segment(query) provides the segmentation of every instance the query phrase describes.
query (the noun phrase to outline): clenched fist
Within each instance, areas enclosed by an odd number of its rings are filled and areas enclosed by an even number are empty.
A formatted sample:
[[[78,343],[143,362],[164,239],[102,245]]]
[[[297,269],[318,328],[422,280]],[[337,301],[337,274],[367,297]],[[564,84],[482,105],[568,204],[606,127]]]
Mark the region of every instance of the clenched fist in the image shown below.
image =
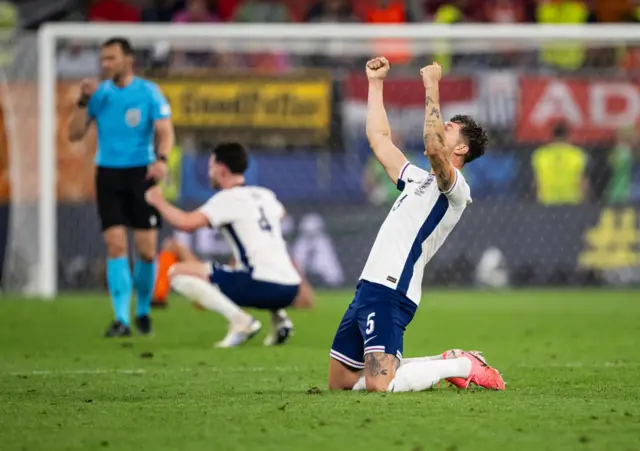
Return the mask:
[[[85,79],[81,81],[80,85],[81,99],[88,101],[89,99],[97,89],[97,81],[94,79]]]
[[[436,62],[433,63],[422,68],[420,71],[425,88],[430,87],[436,85],[440,81],[442,74],[442,69],[440,65]]]
[[[386,76],[390,69],[390,65],[388,60],[384,57],[377,57],[367,62],[366,67],[366,72],[368,80],[383,80]]]

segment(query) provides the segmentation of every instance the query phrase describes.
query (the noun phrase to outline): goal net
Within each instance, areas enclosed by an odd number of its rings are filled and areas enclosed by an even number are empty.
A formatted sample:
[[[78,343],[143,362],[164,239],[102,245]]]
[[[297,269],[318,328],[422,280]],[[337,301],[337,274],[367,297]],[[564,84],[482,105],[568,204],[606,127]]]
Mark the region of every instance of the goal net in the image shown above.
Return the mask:
[[[452,27],[416,25],[394,26],[344,25],[157,25],[69,24],[42,27],[37,36],[21,36],[6,46],[12,53],[2,70],[3,168],[0,189],[7,228],[2,279],[4,290],[52,298],[59,289],[103,288],[104,252],[94,200],[93,159],[97,140],[92,132],[82,143],[70,144],[66,132],[82,78],[99,76],[100,43],[114,35],[130,38],[136,49],[137,73],[157,82],[172,106],[177,139],[164,189],[169,199],[185,208],[195,208],[212,194],[205,169],[209,150],[221,140],[241,140],[252,149],[248,183],[271,187],[282,200],[290,214],[285,226],[292,256],[306,276],[319,287],[347,287],[356,282],[378,228],[398,194],[373,159],[365,134],[367,91],[364,63],[373,56],[385,55],[393,64],[383,92],[395,142],[416,166],[430,167],[423,151],[424,94],[418,68],[437,60],[445,73],[439,89],[444,117],[470,113],[490,131],[491,143],[486,155],[463,169],[475,200],[425,273],[425,285],[486,286],[492,287],[639,283],[640,182],[637,125],[640,113],[640,29],[630,26],[567,26],[563,27],[463,25]],[[221,237],[209,229],[184,235],[165,228],[161,234],[179,240],[204,258],[226,259],[229,251]]]

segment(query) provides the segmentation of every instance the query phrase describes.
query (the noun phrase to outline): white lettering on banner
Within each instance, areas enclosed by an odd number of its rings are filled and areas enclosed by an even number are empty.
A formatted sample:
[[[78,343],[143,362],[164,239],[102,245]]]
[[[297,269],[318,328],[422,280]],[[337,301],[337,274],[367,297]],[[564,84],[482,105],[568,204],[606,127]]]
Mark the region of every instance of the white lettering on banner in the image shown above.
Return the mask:
[[[637,90],[633,85],[626,83],[595,83],[590,86],[589,95],[589,102],[590,122],[603,127],[618,128],[633,125],[640,115],[640,97]],[[611,106],[614,101],[618,104],[622,103],[625,107],[617,112]]]
[[[542,96],[535,106],[531,115],[532,123],[539,126],[546,124],[552,119],[561,119],[566,121],[573,125],[579,125],[583,123],[583,118],[580,109],[573,96],[572,91],[566,83],[554,80],[548,84]]]

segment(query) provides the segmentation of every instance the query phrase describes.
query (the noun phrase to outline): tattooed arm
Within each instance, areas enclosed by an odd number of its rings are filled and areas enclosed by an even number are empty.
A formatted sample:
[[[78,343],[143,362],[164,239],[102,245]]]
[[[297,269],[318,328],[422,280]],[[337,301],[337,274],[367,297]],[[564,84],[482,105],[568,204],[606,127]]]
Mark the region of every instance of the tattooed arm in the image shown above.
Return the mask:
[[[444,126],[441,116],[439,97],[439,88],[438,84],[441,76],[441,69],[437,62],[422,69],[421,72],[426,93],[425,112],[425,119],[423,131],[423,136],[425,147],[425,154],[428,158],[437,180],[440,189],[445,192],[449,190],[455,180],[455,171],[446,148]]]
[[[383,81],[390,67],[388,61],[383,56],[372,60],[367,63],[366,71],[369,84],[366,126],[367,137],[370,145],[378,161],[383,167],[391,180],[396,184],[400,173],[407,160],[403,153],[392,143],[390,127],[383,101]]]

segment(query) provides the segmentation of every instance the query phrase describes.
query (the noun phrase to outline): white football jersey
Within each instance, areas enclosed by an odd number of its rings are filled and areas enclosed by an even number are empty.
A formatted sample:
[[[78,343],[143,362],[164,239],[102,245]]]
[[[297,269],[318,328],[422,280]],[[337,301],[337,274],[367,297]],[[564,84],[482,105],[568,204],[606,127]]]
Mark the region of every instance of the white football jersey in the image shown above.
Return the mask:
[[[282,232],[281,225],[285,210],[272,191],[266,188],[251,186],[239,186],[229,189],[220,191],[210,198],[200,209],[208,219],[212,227],[218,228],[230,244],[239,269],[251,271],[253,279],[287,285],[298,285],[301,281],[300,276],[292,264]]]
[[[440,190],[434,175],[407,162],[401,170],[397,184],[401,193],[381,226],[362,273],[361,280],[381,284],[405,294],[412,301],[419,305],[421,297],[421,288],[425,264],[429,262],[458,222],[467,205],[471,202],[470,189],[460,171],[455,170],[456,179],[447,193]]]

